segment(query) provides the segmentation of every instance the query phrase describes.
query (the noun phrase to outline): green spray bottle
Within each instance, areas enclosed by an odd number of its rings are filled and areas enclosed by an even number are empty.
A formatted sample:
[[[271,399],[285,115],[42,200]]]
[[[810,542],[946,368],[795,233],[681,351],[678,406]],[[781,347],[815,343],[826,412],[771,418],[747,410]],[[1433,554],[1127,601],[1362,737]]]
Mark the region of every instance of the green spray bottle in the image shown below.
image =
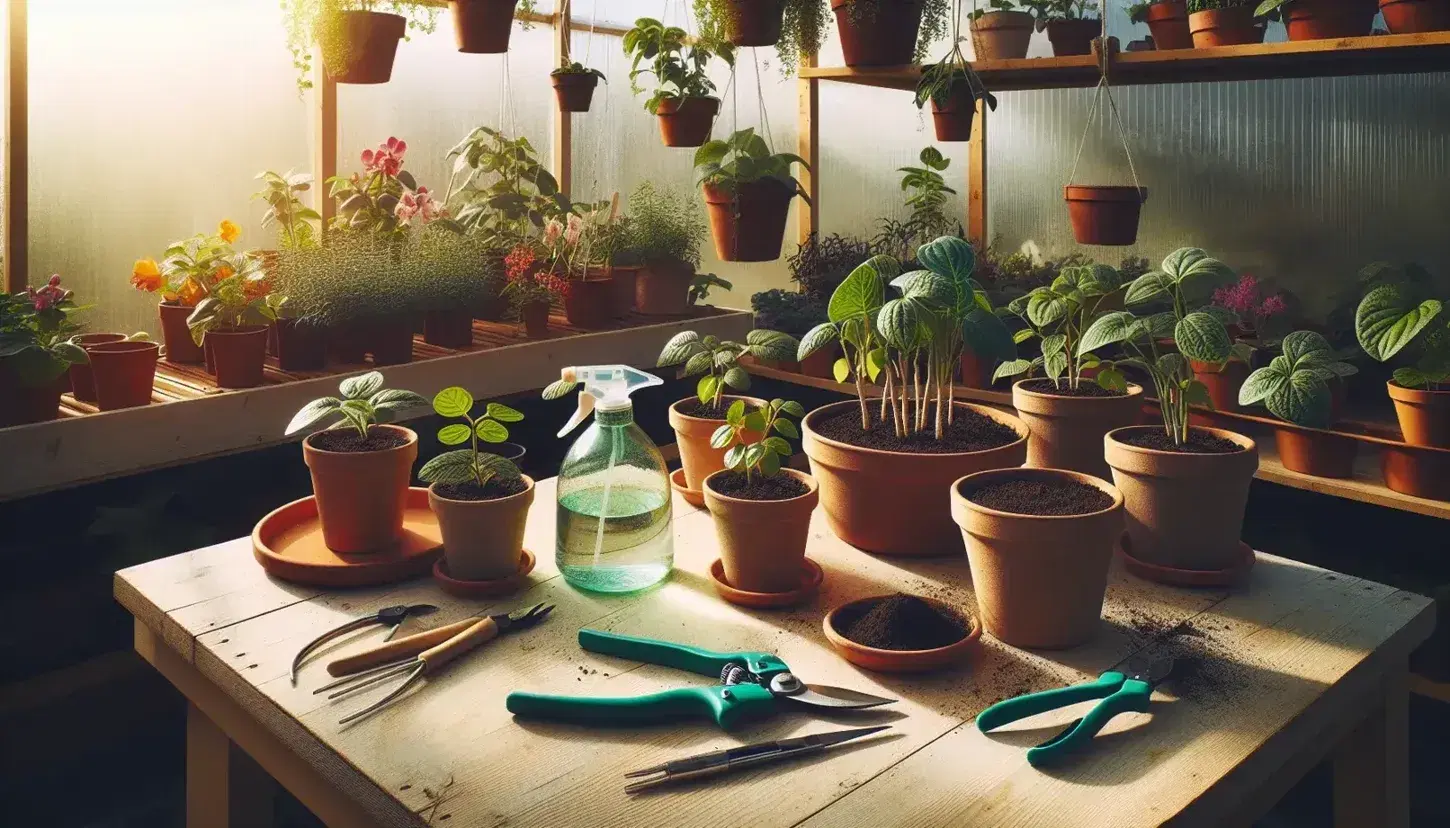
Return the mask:
[[[596,592],[629,592],[652,586],[667,577],[673,564],[672,499],[667,467],[657,447],[635,423],[630,394],[639,389],[664,384],[658,377],[624,365],[564,367],[560,379],[544,390],[545,399],[558,399],[582,383],[575,414],[557,435],[563,438],[594,413],[594,420],[565,455],[557,481],[556,563],[564,578],[575,587]]]

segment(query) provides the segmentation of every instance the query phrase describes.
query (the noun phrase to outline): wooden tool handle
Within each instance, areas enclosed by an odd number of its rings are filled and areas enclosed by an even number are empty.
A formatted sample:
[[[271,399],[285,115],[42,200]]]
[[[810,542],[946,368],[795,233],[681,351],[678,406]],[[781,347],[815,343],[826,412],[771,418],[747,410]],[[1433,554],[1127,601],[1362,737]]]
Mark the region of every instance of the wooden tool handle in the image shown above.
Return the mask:
[[[479,623],[478,618],[469,618],[461,621],[431,629],[391,641],[360,653],[335,660],[326,665],[328,673],[334,677],[348,675],[411,655],[416,655],[447,640]]]
[[[425,663],[425,673],[431,673],[435,669],[440,668],[456,658],[497,637],[499,631],[498,626],[491,617],[486,617],[470,626],[467,630],[444,642],[420,654],[419,659]]]

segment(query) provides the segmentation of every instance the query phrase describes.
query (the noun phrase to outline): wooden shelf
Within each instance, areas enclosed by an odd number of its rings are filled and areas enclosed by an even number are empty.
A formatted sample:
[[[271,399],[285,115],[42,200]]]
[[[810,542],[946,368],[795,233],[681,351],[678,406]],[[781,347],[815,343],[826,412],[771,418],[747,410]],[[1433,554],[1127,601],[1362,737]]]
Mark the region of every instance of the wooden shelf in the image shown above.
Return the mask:
[[[1243,45],[1200,49],[1117,53],[1111,60],[1110,81],[1117,85],[1211,82],[1450,71],[1450,32],[1429,33]],[[1083,56],[982,61],[971,64],[990,90],[999,91],[1093,87],[1099,82],[1100,73],[1095,56]],[[922,67],[914,65],[895,67],[839,67],[801,68],[800,77],[906,90],[915,89]]]

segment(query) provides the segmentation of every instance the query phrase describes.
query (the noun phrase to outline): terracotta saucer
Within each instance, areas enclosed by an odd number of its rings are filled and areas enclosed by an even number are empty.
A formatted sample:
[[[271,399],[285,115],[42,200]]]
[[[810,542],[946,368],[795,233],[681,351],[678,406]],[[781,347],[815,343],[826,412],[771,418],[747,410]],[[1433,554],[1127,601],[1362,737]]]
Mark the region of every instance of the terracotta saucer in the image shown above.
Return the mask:
[[[1124,533],[1116,547],[1116,553],[1130,573],[1141,578],[1163,584],[1186,587],[1221,587],[1235,585],[1246,577],[1254,565],[1256,558],[1252,549],[1241,540],[1237,546],[1241,558],[1232,566],[1221,570],[1209,571],[1178,569],[1139,560],[1131,555],[1129,536]]]
[[[819,564],[808,558],[803,559],[800,584],[796,589],[779,593],[766,593],[746,591],[731,586],[725,579],[722,560],[717,558],[712,562],[709,572],[717,593],[728,602],[742,606],[760,609],[790,607],[810,600],[816,593],[823,580],[823,572]]]
[[[982,627],[976,618],[946,603],[922,596],[923,600],[959,615],[970,624],[970,632],[963,639],[943,647],[923,650],[888,650],[865,646],[847,638],[835,628],[836,620],[844,613],[849,613],[863,603],[878,601],[891,596],[875,596],[856,600],[835,608],[824,618],[823,627],[826,638],[840,656],[852,664],[874,671],[898,673],[923,672],[944,668],[964,660],[979,649]]]
[[[536,557],[526,548],[521,553],[518,570],[512,575],[500,579],[476,581],[466,581],[453,578],[447,572],[446,558],[441,557],[433,564],[432,573],[435,581],[443,591],[456,597],[469,598],[495,597],[509,594],[516,591],[523,586],[526,577],[536,566]]]
[[[703,508],[705,504],[703,493],[699,490],[688,489],[683,468],[671,472],[670,479],[672,488],[681,494],[686,501],[692,505]]]
[[[425,574],[442,551],[441,529],[429,505],[427,489],[414,487],[408,490],[402,537],[391,547],[368,553],[340,554],[329,549],[324,541],[315,498],[311,496],[294,501],[272,511],[256,524],[251,536],[255,559],[271,575],[291,582],[326,587],[349,587],[388,584]]]

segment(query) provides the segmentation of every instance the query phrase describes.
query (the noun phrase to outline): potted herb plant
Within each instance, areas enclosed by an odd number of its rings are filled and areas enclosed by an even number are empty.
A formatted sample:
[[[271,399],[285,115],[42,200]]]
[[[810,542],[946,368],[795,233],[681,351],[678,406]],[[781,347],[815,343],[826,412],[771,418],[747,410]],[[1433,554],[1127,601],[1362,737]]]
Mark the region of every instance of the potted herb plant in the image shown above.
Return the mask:
[[[418,477],[429,484],[429,504],[439,521],[443,541],[445,562],[450,578],[466,581],[489,581],[509,577],[518,570],[527,515],[534,496],[534,482],[506,458],[480,449],[480,443],[505,443],[509,435],[506,424],[522,421],[525,415],[501,403],[489,402],[477,418],[470,415],[476,401],[462,387],[448,387],[433,397],[433,411],[440,416],[464,421],[443,426],[436,437],[444,446],[469,446],[440,454],[422,465]]]
[[[1135,23],[1146,23],[1152,35],[1154,48],[1161,51],[1193,48],[1194,46],[1188,23],[1188,12],[1186,0],[1158,0],[1154,3],[1147,0],[1141,0],[1130,6],[1128,10],[1131,21]]]
[[[930,101],[936,139],[945,142],[970,140],[973,120],[979,99],[994,111],[997,103],[995,96],[988,92],[960,49],[960,38],[954,38],[951,51],[939,61],[924,71],[915,91],[915,102],[919,110]]]
[[[552,304],[561,299],[565,286],[562,279],[543,269],[533,249],[526,245],[517,245],[505,259],[505,281],[503,292],[515,314],[520,319],[528,339],[545,339],[548,335],[549,316]]]
[[[1450,3],[1445,0],[1379,0],[1379,8],[1389,33],[1396,34],[1418,33],[1450,30]]]
[[[1035,12],[1037,30],[1046,30],[1055,57],[1092,54],[1092,42],[1102,34],[1102,24],[1097,0],[1024,0],[1024,4]]]
[[[449,0],[458,51],[473,54],[496,54],[508,51],[513,22],[517,12],[534,13],[536,9],[535,0]],[[520,23],[522,28],[528,28],[531,24],[526,19]]]
[[[724,41],[738,47],[775,46],[778,60],[784,74],[788,76],[795,72],[800,55],[817,53],[824,40],[827,13],[825,0],[706,0],[695,5],[696,20],[700,31],[709,38]]]
[[[59,275],[52,275],[44,286],[0,298],[0,427],[52,420],[57,416],[70,365],[89,362],[86,351],[71,341],[78,328],[69,315],[82,309],[74,305],[72,292],[61,287]]]
[[[232,244],[240,237],[240,228],[229,220],[223,220],[214,235],[201,234],[169,244],[160,263],[150,258],[136,261],[131,278],[133,288],[162,296],[159,310],[166,360],[175,363],[203,363],[204,352],[192,339],[186,322],[196,305],[206,296],[227,262],[237,256]]]
[[[1335,416],[1331,383],[1357,373],[1355,366],[1342,361],[1322,335],[1311,331],[1296,331],[1283,338],[1282,352],[1266,366],[1251,373],[1240,390],[1238,402],[1245,406],[1263,403],[1273,415],[1293,426],[1276,427],[1275,436],[1280,460],[1289,470],[1323,477],[1352,478],[1357,440],[1328,430]]]
[[[694,158],[695,169],[706,203],[717,254],[722,261],[758,262],[779,259],[791,199],[798,195],[804,200],[810,201],[799,183],[791,174],[791,164],[798,163],[805,169],[809,169],[805,161],[792,153],[772,154],[764,139],[751,128],[734,132],[727,141],[713,140],[700,147]]]
[[[1186,7],[1189,13],[1189,26],[1194,48],[1199,48],[1260,43],[1264,40],[1265,26],[1255,21],[1255,0],[1187,0]]]
[[[1257,18],[1277,13],[1283,17],[1289,40],[1296,41],[1363,36],[1369,34],[1377,9],[1376,0],[1262,0],[1253,12]]]
[[[298,88],[304,90],[312,87],[311,75],[314,44],[319,48],[328,74],[339,83],[360,84],[380,84],[389,82],[398,45],[410,27],[427,34],[436,28],[437,8],[404,0],[281,0],[287,43],[299,73]]]
[[[587,67],[575,61],[571,61],[566,57],[560,67],[551,71],[550,76],[560,110],[564,112],[588,112],[595,89],[600,81],[605,80],[605,76],[600,70]]]
[[[925,48],[947,36],[947,22],[952,7],[944,0],[831,0],[845,62],[849,66],[894,66],[921,62],[925,56]]]
[[[1360,346],[1369,357],[1385,363],[1410,348],[1416,362],[1395,369],[1388,388],[1405,442],[1420,446],[1450,447],[1450,333],[1443,313],[1445,300],[1432,297],[1430,277],[1417,267],[1396,268],[1380,267],[1388,271],[1379,284],[1368,291],[1359,304],[1355,316],[1355,333]]]
[[[277,318],[275,300],[268,302],[271,294],[267,276],[262,272],[260,260],[238,253],[219,267],[220,277],[188,317],[187,323],[193,342],[203,347],[208,366],[215,375],[218,386],[224,388],[250,388],[262,384],[269,325]]]
[[[901,275],[898,261],[878,255],[861,264],[835,291],[828,306],[829,320],[801,339],[798,360],[838,341],[846,354],[834,366],[838,382],[854,376],[858,399],[817,408],[803,420],[804,442],[829,523],[839,538],[871,553],[939,556],[960,550],[960,538],[942,493],[959,477],[976,471],[1020,465],[1025,460],[1028,430],[1019,419],[994,409],[953,401],[953,373],[966,346],[984,353],[1012,352],[1012,341],[1004,323],[981,305],[987,298],[972,277],[976,259],[970,244],[958,237],[943,237],[919,247],[916,256],[921,269]],[[881,382],[880,403],[868,400],[866,382]],[[887,282],[902,296],[887,300]]]
[[[643,265],[637,275],[635,306],[639,313],[649,315],[679,315],[687,312],[690,285],[700,260],[700,248],[708,229],[699,212],[698,203],[676,191],[660,189],[645,181],[628,197],[628,210],[631,221],[629,243]]]
[[[709,39],[688,40],[686,32],[678,27],[669,27],[652,18],[639,18],[623,39],[624,52],[632,57],[630,77],[633,92],[638,94],[644,91],[638,84],[640,76],[651,75],[655,77],[655,90],[645,102],[646,110],[657,116],[664,145],[671,147],[698,147],[709,138],[714,119],[720,108],[720,100],[712,95],[716,88],[705,71],[711,57],[720,59],[730,66],[734,66],[735,52],[731,44]]]
[[[288,437],[329,423],[326,429],[314,432],[303,440],[303,457],[309,468],[324,538],[327,548],[342,554],[362,554],[384,550],[400,538],[413,461],[417,455],[417,434],[408,428],[379,423],[412,409],[429,404],[425,398],[405,390],[384,390],[384,376],[376,371],[343,379],[339,387],[340,396],[316,399],[299,410],[284,430]]]
[[[1030,11],[1019,10],[1012,0],[990,0],[986,8],[975,8],[971,14],[970,28],[975,58],[981,60],[1021,59],[1026,57],[1034,27],[1034,19]]]
[[[1129,285],[1124,301],[1130,310],[1109,312],[1096,318],[1078,341],[1076,351],[1082,356],[1109,345],[1121,345],[1130,356],[1116,363],[1146,372],[1151,378],[1163,421],[1162,426],[1129,426],[1109,432],[1103,440],[1114,483],[1123,494],[1127,516],[1126,552],[1137,561],[1178,570],[1217,573],[1233,572],[1242,555],[1240,536],[1249,486],[1259,463],[1254,440],[1227,430],[1190,427],[1190,406],[1210,404],[1205,386],[1193,377],[1188,360],[1219,363],[1229,358],[1232,348],[1221,312],[1207,305],[1214,289],[1234,282],[1234,271],[1199,248],[1182,248],[1166,256],[1159,269],[1142,275]],[[1180,353],[1162,352],[1160,339],[1171,334]]]
[[[751,409],[744,400],[735,400],[726,411],[725,420],[713,433],[710,446],[724,451],[724,468],[705,477],[702,489],[705,503],[711,513],[721,550],[721,562],[726,582],[737,589],[760,593],[785,593],[800,587],[811,517],[818,500],[818,489],[811,476],[783,466],[783,459],[793,454],[788,439],[799,439],[799,429],[787,417],[803,417],[805,412],[798,402],[776,399]]]
[[[562,279],[565,315],[571,325],[591,330],[609,327],[615,308],[613,276],[607,267],[594,265],[602,262],[597,241],[601,229],[608,221],[606,209],[592,209],[583,214],[570,213],[565,221],[550,219],[544,228],[543,243],[545,266],[548,274]]]
[[[419,298],[418,306],[424,317],[423,338],[429,344],[456,350],[470,348],[473,343],[473,319],[487,310],[496,299],[502,279],[502,258],[492,243],[476,234],[463,234],[440,222],[423,227],[404,247],[399,256],[400,288]]]

